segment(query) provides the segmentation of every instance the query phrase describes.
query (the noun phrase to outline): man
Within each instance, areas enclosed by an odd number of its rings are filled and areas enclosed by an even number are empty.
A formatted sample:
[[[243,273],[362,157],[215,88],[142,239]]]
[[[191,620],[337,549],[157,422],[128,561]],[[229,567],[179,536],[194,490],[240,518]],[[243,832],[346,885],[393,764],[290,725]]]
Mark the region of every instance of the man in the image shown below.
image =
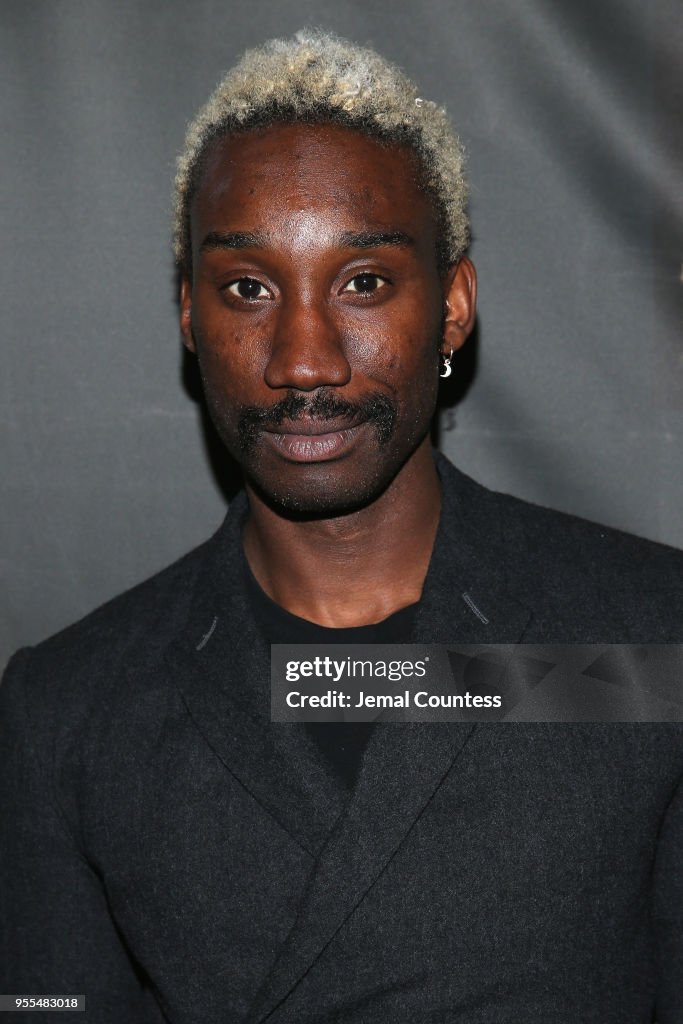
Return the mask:
[[[2,687],[4,992],[86,993],[88,1020],[100,1022],[520,1022],[679,1022],[683,1017],[683,737],[678,725],[379,724],[372,726],[274,724],[269,721],[269,642],[679,642],[683,640],[680,553],[487,491],[432,454],[428,437],[439,381],[473,325],[476,286],[469,260],[460,151],[444,115],[380,57],[323,35],[302,33],[247,54],[191,126],[178,172],[176,252],[182,277],[181,324],[184,343],[198,358],[209,410],[225,445],[243,468],[245,487],[216,536],[170,568],[44,644],[15,656]]]

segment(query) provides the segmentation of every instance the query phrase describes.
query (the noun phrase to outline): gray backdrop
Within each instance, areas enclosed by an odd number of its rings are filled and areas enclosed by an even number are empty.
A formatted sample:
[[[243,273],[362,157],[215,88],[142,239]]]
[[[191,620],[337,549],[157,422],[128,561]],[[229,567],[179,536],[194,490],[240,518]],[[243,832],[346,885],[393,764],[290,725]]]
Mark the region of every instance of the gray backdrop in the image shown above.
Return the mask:
[[[472,254],[481,278],[478,336],[458,361],[458,378],[441,415],[440,445],[462,469],[488,485],[683,547],[681,448],[683,426],[681,137],[683,10],[679,0],[452,0],[297,0],[147,0],[3,0],[0,6],[4,161],[2,165],[3,485],[1,554],[4,580],[0,662],[18,645],[41,639],[169,562],[210,534],[226,508],[217,450],[203,428],[195,377],[181,355],[169,239],[171,178],[186,123],[243,48],[311,23],[376,46],[421,83],[422,95],[447,104],[468,150],[475,238]]]

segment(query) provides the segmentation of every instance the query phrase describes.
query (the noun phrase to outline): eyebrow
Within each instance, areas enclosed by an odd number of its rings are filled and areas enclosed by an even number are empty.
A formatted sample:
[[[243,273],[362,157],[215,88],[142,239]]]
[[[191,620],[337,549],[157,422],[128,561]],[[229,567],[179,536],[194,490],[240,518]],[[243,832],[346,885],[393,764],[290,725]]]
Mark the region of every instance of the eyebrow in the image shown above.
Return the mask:
[[[363,232],[344,232],[340,237],[339,241],[343,247],[350,248],[364,249],[386,247],[414,247],[415,243],[413,238],[403,231],[395,230],[393,231]]]
[[[258,233],[246,232],[232,232],[224,233],[213,231],[207,234],[200,246],[200,251],[210,251],[222,249],[264,248],[267,244],[266,237]]]
[[[400,230],[378,231],[344,232],[335,240],[340,248],[371,249],[385,247],[415,247],[415,241],[411,236]],[[200,251],[212,251],[224,249],[235,250],[268,247],[268,235],[255,232],[223,232],[212,231],[207,234],[200,246]]]

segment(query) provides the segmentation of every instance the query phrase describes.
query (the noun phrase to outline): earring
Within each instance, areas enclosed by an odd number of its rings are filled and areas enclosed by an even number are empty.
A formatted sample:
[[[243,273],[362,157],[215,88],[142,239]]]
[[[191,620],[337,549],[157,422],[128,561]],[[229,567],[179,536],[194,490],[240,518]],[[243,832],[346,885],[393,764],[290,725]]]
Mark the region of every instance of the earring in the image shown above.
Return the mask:
[[[449,356],[442,356],[444,364],[443,372],[440,373],[440,377],[444,378],[448,378],[452,372],[451,361],[453,354],[453,350],[451,349]]]

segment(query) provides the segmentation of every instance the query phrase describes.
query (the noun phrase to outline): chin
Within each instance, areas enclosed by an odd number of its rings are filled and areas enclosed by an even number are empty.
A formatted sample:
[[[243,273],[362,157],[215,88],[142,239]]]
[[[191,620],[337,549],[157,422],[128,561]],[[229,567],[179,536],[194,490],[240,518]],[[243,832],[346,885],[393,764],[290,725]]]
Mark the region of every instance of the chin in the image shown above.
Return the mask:
[[[317,472],[311,472],[313,466],[306,466],[306,473],[296,474],[300,477],[288,480],[265,478],[260,474],[246,473],[249,483],[262,499],[276,512],[289,518],[332,518],[355,512],[370,505],[382,495],[396,474],[387,467],[360,480],[346,481],[338,478],[337,474],[321,464]]]

